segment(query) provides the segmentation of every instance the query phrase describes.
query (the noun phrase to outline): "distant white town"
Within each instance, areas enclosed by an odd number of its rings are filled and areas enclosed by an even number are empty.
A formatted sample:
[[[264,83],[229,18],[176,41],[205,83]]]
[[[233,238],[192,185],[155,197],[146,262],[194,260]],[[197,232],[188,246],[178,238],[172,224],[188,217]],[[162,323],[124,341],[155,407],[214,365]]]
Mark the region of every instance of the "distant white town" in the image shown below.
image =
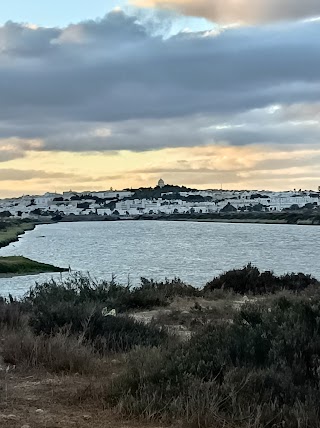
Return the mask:
[[[61,193],[46,193],[42,195],[26,195],[16,198],[8,198],[0,200],[0,215],[21,218],[33,218],[37,219],[48,216],[84,216],[88,215],[109,216],[116,216],[126,218],[144,215],[203,214],[230,212],[269,211],[280,212],[287,209],[316,208],[320,205],[320,186],[317,191],[296,189],[282,192],[250,190],[197,190],[184,187],[166,185],[161,178],[155,188],[127,189],[119,191],[111,189],[106,191],[97,191],[77,192],[69,191]]]

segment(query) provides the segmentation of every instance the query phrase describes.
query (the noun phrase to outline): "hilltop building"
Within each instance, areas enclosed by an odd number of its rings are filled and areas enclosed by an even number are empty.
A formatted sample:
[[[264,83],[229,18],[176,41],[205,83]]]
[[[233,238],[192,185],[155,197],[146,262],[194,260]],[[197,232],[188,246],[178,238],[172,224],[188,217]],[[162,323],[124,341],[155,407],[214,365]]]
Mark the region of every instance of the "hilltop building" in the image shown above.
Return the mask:
[[[164,181],[161,177],[158,182],[158,187],[163,188],[165,185]]]

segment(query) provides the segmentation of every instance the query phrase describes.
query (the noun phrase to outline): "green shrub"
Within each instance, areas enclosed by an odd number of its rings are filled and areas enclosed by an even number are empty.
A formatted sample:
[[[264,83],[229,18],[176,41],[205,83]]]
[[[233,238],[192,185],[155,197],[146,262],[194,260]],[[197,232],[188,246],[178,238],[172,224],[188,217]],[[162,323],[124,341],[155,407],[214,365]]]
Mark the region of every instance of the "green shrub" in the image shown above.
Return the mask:
[[[271,271],[261,272],[257,268],[249,264],[241,269],[236,269],[228,271],[208,282],[204,288],[204,292],[211,292],[217,289],[230,290],[236,293],[242,294],[246,294],[250,293],[255,294],[261,294],[274,293],[283,290],[290,290],[296,292],[305,290],[309,285],[319,285],[318,281],[309,275],[306,275],[302,273],[294,274],[294,273],[281,276],[275,276]]]
[[[269,425],[272,420],[272,427],[302,427],[319,426],[320,408],[320,304],[318,299],[291,301],[281,298],[274,303],[270,308],[256,304],[246,305],[234,318],[232,323],[206,326],[203,330],[193,335],[189,342],[155,350],[143,350],[132,353],[129,359],[127,371],[112,386],[108,393],[107,399],[124,412],[171,422],[175,418],[182,419],[186,425],[198,422],[201,427],[227,426],[238,421],[246,422],[248,427],[264,427]]]
[[[159,293],[162,299],[160,300],[166,300],[171,299],[175,297],[195,297],[200,295],[200,290],[190,285],[183,283],[179,278],[175,278],[171,281],[167,279],[163,282],[157,282],[153,280],[149,280],[145,278],[141,278],[141,287],[137,289],[142,291],[140,292],[148,292]]]
[[[121,315],[104,317],[101,310],[105,307],[120,309],[126,307],[126,302],[131,302],[131,306],[136,304],[136,290],[131,291],[128,287],[121,287],[112,282],[95,283],[88,277],[78,276],[71,277],[65,282],[58,282],[52,281],[36,286],[25,299],[24,303],[29,309],[29,323],[33,331],[38,335],[44,334],[49,335],[57,334],[63,328],[68,328],[71,334],[81,334],[101,352],[125,352],[138,345],[147,346],[158,346],[167,340],[167,333],[162,328],[137,322],[133,319]]]
[[[100,311],[93,303],[76,303],[62,300],[62,301],[53,302],[47,305],[43,303],[38,305],[34,305],[32,311],[29,316],[29,323],[33,331],[37,334],[45,333],[46,334],[54,334],[64,327],[68,327],[72,333],[77,333],[82,331],[93,313]]]
[[[0,298],[0,328],[17,329],[22,327],[25,323],[23,312],[24,314],[23,308],[23,304],[20,302],[15,300],[10,296],[9,301],[3,298]]]
[[[86,339],[90,341],[100,352],[127,352],[137,346],[156,346],[165,345],[168,338],[167,332],[163,329],[152,324],[147,325],[136,321],[129,317],[122,317],[124,316],[115,317],[109,316],[104,318],[100,313],[95,313],[90,320],[84,332]]]
[[[89,277],[79,274],[74,274],[61,281],[52,280],[41,284],[37,284],[33,287],[25,298],[25,302],[29,304],[31,308],[37,308],[42,309],[49,305],[56,305],[57,303],[66,302],[76,305],[83,305],[115,308],[119,312],[123,312],[136,309],[150,309],[154,307],[165,306],[169,304],[171,299],[175,296],[197,295],[198,291],[194,288],[183,283],[178,279],[158,283],[141,278],[141,286],[137,287],[132,287],[119,285],[113,280],[109,282],[105,281],[96,282]]]
[[[113,324],[117,331],[121,328],[130,330],[129,324],[141,330],[140,341],[147,335],[148,328],[153,331],[149,335],[155,334],[155,327],[138,326],[133,320],[107,321],[99,316],[103,308],[115,309],[119,314],[136,309],[149,309],[167,305],[175,295],[184,296],[199,293],[193,287],[185,285],[178,279],[157,283],[143,279],[140,287],[131,288],[127,286],[118,285],[114,280],[110,282],[103,281],[95,282],[88,276],[76,274],[62,281],[51,280],[42,284],[36,284],[24,298],[23,305],[27,308],[30,315],[30,324],[36,334],[44,333],[49,334],[56,332],[67,325],[74,334],[84,330],[84,326],[89,323],[91,330],[100,330],[99,335],[105,326]],[[153,339],[149,338],[147,344],[154,345]],[[99,326],[91,327],[97,322]],[[130,339],[125,339],[128,344]],[[161,332],[161,337],[165,334]]]

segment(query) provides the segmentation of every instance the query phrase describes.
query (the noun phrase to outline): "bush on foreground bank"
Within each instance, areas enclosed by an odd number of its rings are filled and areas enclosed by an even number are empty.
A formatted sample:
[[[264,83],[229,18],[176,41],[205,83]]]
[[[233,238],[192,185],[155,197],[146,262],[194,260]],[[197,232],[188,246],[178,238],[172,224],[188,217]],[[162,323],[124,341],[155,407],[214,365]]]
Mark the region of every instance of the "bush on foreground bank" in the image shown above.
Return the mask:
[[[144,280],[138,288],[123,287],[113,282],[96,282],[80,275],[72,276],[63,281],[52,281],[36,285],[21,301],[0,299],[0,319],[1,353],[5,363],[27,368],[42,369],[56,373],[77,373],[86,376],[93,374],[102,380],[86,390],[94,400],[113,407],[124,415],[177,424],[187,427],[219,428],[224,427],[244,428],[283,427],[303,428],[320,426],[320,299],[316,281],[306,275],[279,277],[269,274],[270,281],[277,281],[277,287],[270,289],[274,293],[278,290],[291,290],[286,297],[275,297],[242,306],[236,314],[230,313],[230,319],[222,319],[219,323],[209,320],[206,326],[197,330],[188,341],[172,340],[165,327],[154,323],[146,325],[131,318],[126,312],[133,310],[167,306],[175,297],[188,297],[191,305],[199,298],[214,299],[216,288],[223,299],[222,289],[226,289],[243,294],[237,285],[242,284],[258,295],[263,289],[256,285],[262,274],[250,265],[241,270],[228,272],[217,278],[218,284],[212,290],[207,285],[202,291],[186,285],[177,279],[160,283]],[[125,355],[125,362],[116,378],[105,378],[105,359],[117,355]],[[118,317],[104,317],[101,310],[106,307],[119,310]],[[229,300],[233,295],[225,293]]]
[[[23,301],[24,305],[30,310],[39,314],[56,307],[59,312],[67,317],[69,313],[73,312],[71,319],[75,322],[80,318],[78,313],[91,313],[92,308],[101,308],[105,307],[114,308],[119,313],[134,310],[144,310],[168,306],[176,297],[187,298],[199,297],[206,298],[214,298],[213,292],[225,291],[243,295],[244,294],[260,295],[274,293],[285,290],[296,292],[300,292],[311,286],[319,285],[318,281],[309,275],[301,273],[278,276],[271,272],[260,272],[258,268],[250,264],[240,269],[235,269],[221,274],[206,284],[204,288],[200,289],[184,283],[178,278],[159,282],[142,278],[140,286],[135,287],[119,285],[114,278],[110,281],[96,281],[89,277],[81,274],[73,274],[60,281],[52,280],[35,286],[28,292]],[[67,320],[63,320],[61,325],[65,324]]]
[[[45,283],[37,284],[26,296],[24,301],[29,304],[34,308],[44,308],[49,305],[54,305],[60,302],[68,302],[75,305],[90,305],[114,308],[118,312],[122,312],[139,309],[151,309],[154,307],[167,306],[173,298],[178,296],[182,297],[199,295],[199,290],[189,285],[184,284],[180,279],[176,278],[171,281],[158,282],[141,278],[141,285],[137,287],[126,286],[119,284],[113,279],[110,281],[96,281],[88,276],[80,274],[74,274],[61,281],[51,280]]]
[[[320,427],[320,304],[317,298],[311,301],[292,301],[283,298],[276,301],[271,308],[251,304],[243,308],[230,324],[211,325],[193,336],[190,341],[167,348],[140,349],[129,354],[127,372],[118,378],[106,393],[108,400],[121,411],[127,414],[171,422],[175,420],[184,420],[183,426],[202,427],[305,427]]]
[[[122,287],[113,283],[102,282],[97,284],[88,277],[74,275],[64,281],[57,281],[52,280],[46,283],[38,284],[20,301],[14,300],[11,296],[9,301],[4,299],[0,300],[0,329],[17,330],[24,331],[31,334],[35,337],[42,337],[41,346],[47,338],[51,338],[62,332],[64,336],[78,338],[79,343],[91,346],[101,354],[121,352],[127,352],[135,346],[158,346],[166,341],[168,337],[165,330],[152,324],[148,325],[134,320],[123,314],[119,317],[103,316],[102,310],[107,307],[111,309],[115,307],[124,311],[125,306],[124,302],[130,300],[131,293],[128,287]],[[132,302],[127,306],[131,308],[136,306],[136,294],[132,291]],[[148,297],[142,301],[149,305]],[[152,305],[156,305],[156,298]]]
[[[234,269],[224,273],[206,284],[204,288],[204,292],[209,292],[217,289],[230,290],[239,294],[250,294],[259,295],[273,293],[283,290],[287,290],[297,292],[302,291],[311,285],[315,285],[319,284],[317,280],[310,275],[306,275],[302,273],[297,274],[293,273],[280,276],[276,276],[273,272],[268,271],[264,272],[260,272],[258,268],[249,263],[241,269]]]

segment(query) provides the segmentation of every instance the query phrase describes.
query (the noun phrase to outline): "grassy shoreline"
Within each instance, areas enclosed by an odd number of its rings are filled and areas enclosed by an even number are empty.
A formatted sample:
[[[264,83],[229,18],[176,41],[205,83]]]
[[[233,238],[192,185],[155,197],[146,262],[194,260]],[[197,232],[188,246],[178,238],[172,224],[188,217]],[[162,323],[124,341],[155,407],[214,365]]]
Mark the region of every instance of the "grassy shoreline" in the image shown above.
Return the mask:
[[[6,257],[0,257],[0,277],[11,277],[16,276],[37,274],[44,273],[50,273],[65,272],[69,269],[57,267],[52,265],[31,260],[25,257],[19,256],[8,256]]]
[[[218,219],[208,219],[196,218],[194,219],[183,219],[171,220],[174,221],[199,222],[208,223],[212,222],[215,223],[234,223],[247,224],[245,223],[252,224],[289,224],[286,220],[258,219],[244,219],[246,218],[240,219],[234,218],[226,219],[222,218]],[[306,223],[300,223],[298,224],[304,225],[308,225],[312,224],[308,221],[304,222]]]
[[[242,223],[273,224],[309,225],[320,226],[320,216],[318,211],[309,211],[296,212],[258,213],[249,213],[203,214],[195,214],[186,216],[184,215],[172,215],[167,218],[163,217],[159,217],[160,220],[177,221],[213,222],[224,223]]]
[[[24,221],[8,221],[2,223],[3,227],[0,231],[0,248],[4,247],[10,244],[10,243],[18,241],[20,235],[24,234],[26,231],[30,231],[34,229],[36,225],[36,222]]]
[[[318,212],[310,211],[306,212],[288,212],[270,213],[216,214],[198,214],[182,215],[184,214],[160,215],[156,214],[152,215],[144,215],[124,217],[116,216],[80,215],[74,216],[72,215],[63,217],[59,222],[72,222],[95,221],[138,221],[142,220],[153,221],[172,221],[195,222],[206,222],[229,223],[239,223],[274,224],[308,225],[320,226],[320,216]]]
[[[222,218],[218,219],[205,219],[199,218],[197,219],[191,219],[171,220],[174,221],[182,221],[210,223],[210,222],[215,223],[227,223],[250,224],[273,224],[294,225],[315,226],[319,226],[320,223],[314,223],[311,219],[307,220],[299,220],[296,222],[292,223],[287,220],[283,219],[255,219],[245,218],[241,219],[235,218],[226,219]]]

